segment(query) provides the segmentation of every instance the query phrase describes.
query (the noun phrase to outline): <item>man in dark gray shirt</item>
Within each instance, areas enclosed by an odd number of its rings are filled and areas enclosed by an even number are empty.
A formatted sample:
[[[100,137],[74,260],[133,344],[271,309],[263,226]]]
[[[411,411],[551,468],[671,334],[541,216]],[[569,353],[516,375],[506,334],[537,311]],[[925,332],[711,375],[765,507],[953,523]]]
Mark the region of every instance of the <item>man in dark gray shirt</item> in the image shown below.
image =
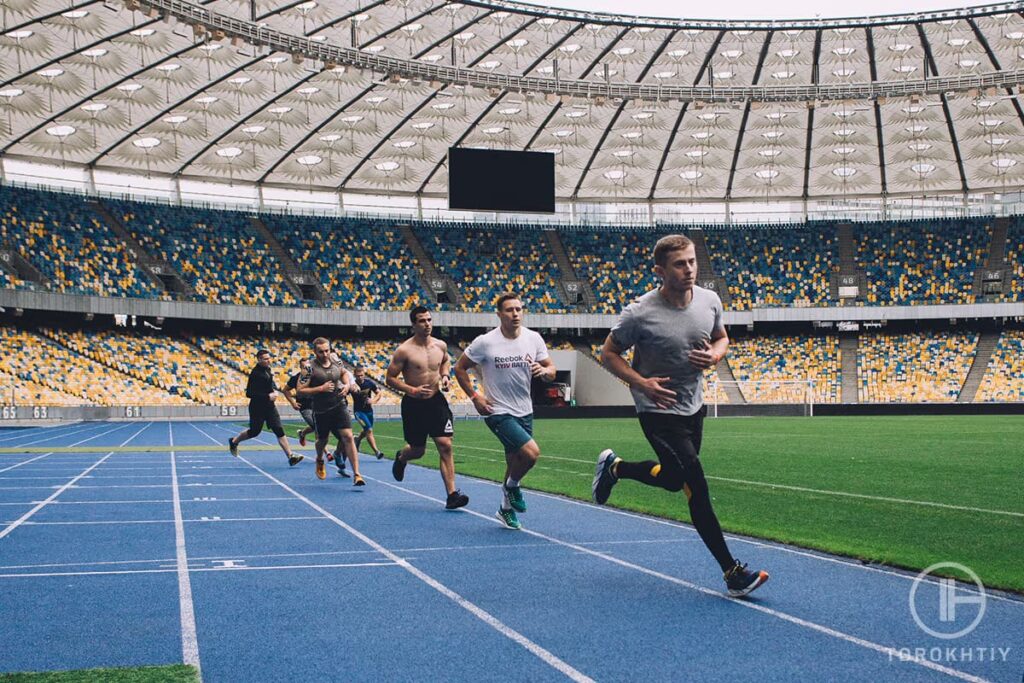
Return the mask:
[[[599,455],[592,488],[594,502],[604,505],[617,481],[627,478],[674,492],[685,491],[694,527],[723,570],[729,595],[745,596],[769,579],[766,571],[750,571],[731,555],[711,504],[711,497],[699,458],[705,409],[702,393],[702,374],[725,357],[729,340],[724,327],[722,303],[715,292],[696,286],[697,264],[693,242],[681,234],[661,238],[654,247],[655,273],[663,280],[660,288],[645,294],[626,307],[604,343],[601,360],[610,371],[630,386],[643,432],[658,457],[658,461],[625,462],[608,448]],[[634,350],[632,368],[621,355],[631,346]]]
[[[359,388],[353,382],[350,374],[332,353],[330,342],[325,338],[319,337],[313,340],[314,357],[309,374],[298,381],[297,396],[311,398],[316,435],[316,477],[326,479],[325,455],[329,437],[332,433],[339,442],[339,457],[343,450],[353,467],[353,485],[364,486],[366,481],[361,477],[346,399],[350,390]],[[344,475],[340,458],[336,456],[335,460],[340,474]]]

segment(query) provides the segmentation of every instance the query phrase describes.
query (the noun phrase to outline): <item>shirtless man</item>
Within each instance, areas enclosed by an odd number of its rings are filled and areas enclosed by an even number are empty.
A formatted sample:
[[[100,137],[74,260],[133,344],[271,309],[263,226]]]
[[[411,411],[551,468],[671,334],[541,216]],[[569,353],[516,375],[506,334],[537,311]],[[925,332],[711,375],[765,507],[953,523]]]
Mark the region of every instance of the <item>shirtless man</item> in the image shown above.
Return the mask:
[[[404,394],[401,404],[401,414],[406,445],[396,453],[391,473],[398,482],[403,480],[407,462],[424,456],[427,436],[431,436],[439,453],[439,467],[447,494],[446,509],[455,509],[465,506],[470,499],[455,487],[455,471],[452,450],[453,424],[451,410],[442,392],[448,391],[450,384],[449,369],[450,363],[445,342],[432,337],[432,320],[430,312],[422,305],[409,312],[414,334],[397,348],[386,371],[386,384],[391,388]]]

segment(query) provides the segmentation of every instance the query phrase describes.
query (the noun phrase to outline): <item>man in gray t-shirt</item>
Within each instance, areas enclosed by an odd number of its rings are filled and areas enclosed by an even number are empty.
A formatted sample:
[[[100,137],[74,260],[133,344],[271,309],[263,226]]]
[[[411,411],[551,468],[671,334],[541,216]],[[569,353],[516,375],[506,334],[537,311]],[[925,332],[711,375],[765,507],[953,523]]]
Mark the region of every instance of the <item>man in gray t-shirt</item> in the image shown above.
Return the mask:
[[[697,257],[692,241],[681,235],[670,235],[658,240],[654,250],[655,272],[662,280],[662,285],[628,305],[606,339],[601,360],[610,371],[630,386],[643,432],[658,457],[658,461],[625,462],[608,448],[599,455],[592,487],[594,501],[604,505],[618,480],[629,479],[675,492],[685,491],[694,527],[723,570],[729,595],[745,596],[769,579],[765,571],[750,571],[731,555],[712,506],[708,485],[698,456],[701,444],[703,419],[706,413],[702,395],[702,373],[725,358],[729,341],[724,325],[721,300],[714,292],[697,286]],[[631,347],[635,350],[631,367],[621,355]]]

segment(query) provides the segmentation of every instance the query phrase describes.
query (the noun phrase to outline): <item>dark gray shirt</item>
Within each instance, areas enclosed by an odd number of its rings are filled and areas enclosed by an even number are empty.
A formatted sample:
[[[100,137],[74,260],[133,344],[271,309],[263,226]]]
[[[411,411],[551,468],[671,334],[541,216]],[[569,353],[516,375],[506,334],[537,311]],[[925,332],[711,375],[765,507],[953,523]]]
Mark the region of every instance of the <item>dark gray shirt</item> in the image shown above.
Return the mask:
[[[312,408],[315,413],[324,413],[334,409],[341,405],[347,405],[347,400],[341,395],[341,389],[344,382],[343,377],[346,371],[340,362],[332,360],[327,368],[323,366],[314,358],[309,377],[308,388],[316,388],[330,381],[335,382],[335,390],[331,392],[318,393],[312,394]]]
[[[684,308],[679,308],[666,301],[657,290],[646,293],[625,308],[611,331],[614,342],[624,349],[635,348],[631,367],[644,377],[669,377],[670,381],[664,386],[677,393],[677,403],[667,409],[659,408],[639,390],[631,389],[637,411],[687,415],[695,414],[703,406],[702,385],[702,370],[692,365],[687,358],[689,352],[703,340],[710,342],[716,330],[724,330],[722,305],[717,293],[694,285],[692,301]]]

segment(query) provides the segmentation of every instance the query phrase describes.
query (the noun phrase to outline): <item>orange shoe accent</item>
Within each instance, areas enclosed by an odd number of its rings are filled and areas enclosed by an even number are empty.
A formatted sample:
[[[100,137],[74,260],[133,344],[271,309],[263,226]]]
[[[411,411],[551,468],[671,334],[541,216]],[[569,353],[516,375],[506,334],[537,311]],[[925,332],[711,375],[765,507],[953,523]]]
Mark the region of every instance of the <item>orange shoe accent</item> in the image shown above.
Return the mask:
[[[661,470],[661,464],[657,464],[652,467],[650,471],[650,475],[653,477],[657,477],[659,474]]]
[[[322,460],[317,460],[316,465],[316,476],[322,480],[326,479],[326,471],[325,462]]]

